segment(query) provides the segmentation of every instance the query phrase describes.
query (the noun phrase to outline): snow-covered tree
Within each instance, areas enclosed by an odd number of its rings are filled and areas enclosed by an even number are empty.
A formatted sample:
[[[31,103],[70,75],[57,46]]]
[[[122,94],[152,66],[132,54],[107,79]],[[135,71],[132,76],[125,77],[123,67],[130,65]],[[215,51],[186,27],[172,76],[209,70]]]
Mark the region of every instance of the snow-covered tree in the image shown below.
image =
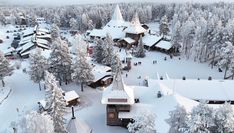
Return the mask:
[[[137,49],[135,56],[139,58],[141,58],[145,57],[145,52],[143,43],[142,38],[142,36],[140,36],[140,37]]]
[[[34,111],[31,111],[18,122],[16,129],[18,133],[54,133],[54,128],[53,124],[52,117],[46,113],[44,113],[40,114]]]
[[[231,44],[233,43],[227,42],[223,44],[220,50],[220,56],[221,58],[218,63],[219,67],[223,68],[225,69],[224,78],[226,78],[227,72],[230,68],[230,70],[234,70],[233,66],[234,62],[234,46]]]
[[[104,51],[105,53],[104,49],[103,44],[104,46],[104,41],[101,39],[97,40],[96,39],[97,46],[95,46],[94,51],[93,57],[96,62],[98,63],[102,63],[102,61],[104,57],[103,56]]]
[[[56,12],[53,16],[53,23],[57,25],[59,28],[61,25],[61,19],[60,21],[61,18]]]
[[[186,131],[187,127],[186,121],[188,120],[188,115],[184,107],[178,106],[176,106],[176,109],[170,112],[169,111],[170,118],[166,120],[167,122],[170,126],[170,128],[169,133],[184,133]]]
[[[226,27],[226,28],[228,31],[228,39],[232,44],[234,47],[234,19],[230,19],[227,24]]]
[[[214,112],[212,108],[211,108],[203,101],[201,102],[200,102],[198,106],[194,107],[190,115],[190,119],[186,122],[188,126],[188,132],[191,133],[211,133],[212,129],[214,126],[213,112]]]
[[[69,53],[68,44],[64,41],[59,38],[58,38],[53,42],[52,51],[49,60],[49,71],[54,74],[59,81],[60,86],[64,81],[66,85],[70,80],[71,82],[71,75],[72,71],[71,67],[72,63],[72,59]]]
[[[77,19],[71,18],[69,22],[70,30],[74,31],[78,30],[78,25],[76,20]]]
[[[10,76],[13,72],[13,67],[11,66],[10,65],[9,61],[5,58],[4,53],[0,51],[0,80],[2,80],[2,86],[5,87],[5,84],[4,79],[6,76]]]
[[[149,110],[145,110],[144,112],[137,114],[133,117],[133,122],[128,124],[127,128],[130,133],[156,133],[155,124],[155,115],[151,112]]]
[[[234,112],[231,105],[229,104],[231,103],[225,103],[225,104],[217,109],[215,113],[214,119],[215,123],[215,127],[214,131],[218,133],[230,133],[234,132]]]
[[[48,66],[47,61],[45,57],[41,55],[41,49],[36,49],[36,52],[30,55],[30,69],[29,73],[31,78],[31,80],[35,81],[34,82],[39,84],[39,88],[41,91],[41,87],[40,82],[42,80],[44,80],[45,74],[45,70],[46,70]]]
[[[94,75],[92,73],[92,68],[88,62],[87,62],[86,58],[85,53],[84,53],[78,49],[76,61],[74,65],[73,66],[74,73],[72,74],[73,80],[76,80],[74,81],[81,84],[81,91],[83,91],[83,84],[86,84],[91,81],[94,80]]]
[[[84,53],[88,53],[87,52],[88,43],[83,40],[82,35],[78,34],[77,33],[74,37],[74,40],[72,44],[72,53],[76,54],[77,53],[77,49],[78,49]]]
[[[166,15],[165,15],[161,20],[159,28],[160,28],[160,35],[162,35],[164,37],[166,34],[167,36],[170,30],[169,28],[168,19]]]
[[[60,37],[60,31],[59,27],[55,24],[52,24],[51,31],[51,35],[52,39],[54,39],[55,41],[55,39]]]
[[[111,41],[111,37],[106,36],[108,37],[103,41],[102,39],[97,40],[97,45],[94,50],[94,54],[93,56],[96,62],[102,64],[110,66],[112,61],[113,55],[114,57],[114,52],[112,44],[114,43],[112,42]]]
[[[179,50],[182,46],[181,45],[181,37],[180,33],[181,31],[180,26],[181,28],[180,24],[179,20],[178,23],[177,21],[172,31],[172,41],[171,42],[173,46],[175,54],[177,52],[179,52]]]
[[[102,53],[103,57],[104,57],[102,61],[102,64],[109,66],[111,66],[111,63],[114,55],[114,51],[113,47],[114,43],[112,38],[110,34],[107,34],[105,41],[104,39],[104,43],[103,47],[104,51]]]
[[[64,126],[65,122],[64,115],[66,111],[65,109],[66,105],[66,102],[63,95],[63,91],[59,86],[58,88],[57,82],[52,74],[48,72],[46,72],[45,82],[46,90],[46,106],[47,110],[51,116],[53,120],[54,128],[55,133],[67,133],[66,129]]]
[[[115,53],[112,60],[111,65],[111,69],[113,73],[115,73],[117,69],[118,68],[122,68],[122,66],[119,56]],[[118,64],[119,63],[121,64]],[[119,65],[120,65],[120,66],[119,67]]]
[[[190,56],[190,51],[193,45],[193,40],[195,32],[195,25],[194,21],[190,18],[183,24],[182,25],[181,32],[183,47],[182,51],[187,58],[191,57]]]

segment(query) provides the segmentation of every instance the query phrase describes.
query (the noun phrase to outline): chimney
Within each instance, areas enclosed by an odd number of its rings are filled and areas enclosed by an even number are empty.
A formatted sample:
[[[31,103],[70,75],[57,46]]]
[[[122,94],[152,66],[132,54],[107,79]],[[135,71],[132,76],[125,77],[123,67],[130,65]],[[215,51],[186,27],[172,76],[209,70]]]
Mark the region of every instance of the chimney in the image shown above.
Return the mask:
[[[74,112],[74,107],[72,105],[72,119],[75,119]]]

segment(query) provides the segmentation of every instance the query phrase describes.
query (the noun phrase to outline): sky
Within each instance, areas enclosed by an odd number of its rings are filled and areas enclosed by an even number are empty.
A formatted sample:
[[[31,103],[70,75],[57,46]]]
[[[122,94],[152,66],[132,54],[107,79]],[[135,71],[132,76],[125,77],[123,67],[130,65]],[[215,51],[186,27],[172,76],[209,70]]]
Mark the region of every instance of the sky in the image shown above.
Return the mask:
[[[160,3],[171,2],[203,2],[201,3],[208,2],[217,2],[221,1],[226,2],[234,2],[234,0],[0,0],[0,4],[5,5],[47,5],[51,6],[56,5],[54,6],[63,5],[81,4],[90,4],[111,3],[128,2],[156,2]]]

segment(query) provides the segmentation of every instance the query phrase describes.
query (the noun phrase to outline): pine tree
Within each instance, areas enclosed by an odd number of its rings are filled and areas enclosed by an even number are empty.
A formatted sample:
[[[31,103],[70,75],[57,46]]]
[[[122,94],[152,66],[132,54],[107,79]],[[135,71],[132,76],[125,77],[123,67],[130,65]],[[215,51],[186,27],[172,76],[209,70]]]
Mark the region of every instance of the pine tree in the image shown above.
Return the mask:
[[[58,88],[57,82],[55,78],[52,73],[46,72],[45,82],[46,90],[46,105],[47,110],[51,116],[53,120],[54,128],[55,133],[67,133],[65,126],[64,128],[65,121],[64,116],[65,112],[66,102],[64,98],[62,89],[59,86]]]
[[[60,37],[60,31],[59,27],[55,24],[52,24],[51,31],[51,36],[53,40],[55,40]]]
[[[72,74],[73,80],[75,80],[76,83],[80,83],[81,85],[81,91],[83,91],[83,84],[86,84],[91,81],[94,80],[94,75],[92,73],[92,68],[88,62],[87,61],[85,57],[85,53],[84,53],[78,49],[76,61],[73,67],[74,73]]]
[[[41,49],[36,49],[36,52],[30,55],[30,70],[29,75],[30,73],[31,80],[35,81],[34,82],[39,84],[39,88],[41,91],[41,87],[40,82],[42,80],[44,80],[45,74],[45,70],[46,70],[48,65],[47,62],[46,58],[41,55]]]
[[[9,61],[5,58],[4,53],[3,54],[0,50],[0,78],[2,81],[2,86],[5,87],[4,77],[5,78],[7,76],[11,75],[13,72],[13,67],[11,66],[10,65]]]
[[[51,54],[49,60],[49,64],[50,66],[49,71],[54,74],[59,81],[60,86],[64,81],[66,85],[70,80],[71,82],[71,75],[72,71],[71,67],[72,63],[72,59],[69,53],[68,44],[60,39],[61,38],[59,38],[54,41]]]
[[[77,21],[73,18],[71,18],[69,22],[70,30],[74,31],[78,30],[78,28]]]
[[[225,103],[224,105],[220,107],[216,110],[214,118],[215,120],[215,127],[214,131],[218,133],[230,133],[234,132],[234,113],[231,105],[229,104],[231,103]]]
[[[148,111],[141,112],[143,113],[135,114],[137,115],[133,117],[133,123],[129,123],[127,127],[129,132],[132,133],[156,133],[155,124],[155,115],[151,112],[147,110]]]
[[[170,118],[165,121],[170,125],[170,128],[169,133],[184,133],[186,131],[187,127],[186,121],[188,120],[187,113],[184,107],[176,106],[176,109],[170,112],[169,111]]]
[[[104,43],[103,47],[104,51],[102,51],[102,54],[104,58],[103,57],[102,64],[109,66],[111,66],[111,63],[114,55],[114,51],[113,47],[114,43],[111,36],[109,35],[111,34],[107,34],[107,36],[104,42]]]
[[[52,98],[51,100],[53,93],[53,88],[54,90],[53,85],[52,83],[56,83],[57,82],[55,76],[47,71],[45,71],[45,95],[46,107],[45,107],[48,112],[49,112],[53,109],[51,109],[52,103]]]
[[[143,43],[142,38],[142,36],[140,36],[139,43],[138,44],[137,51],[135,55],[136,57],[141,58],[145,57],[145,52]]]
[[[178,50],[182,47],[181,44],[181,37],[180,33],[181,31],[180,26],[180,22],[179,21],[177,22],[176,23],[173,29],[172,34],[172,42],[171,40],[174,49],[174,53],[176,53],[180,51]]]
[[[232,70],[234,69],[233,67],[234,61],[234,45],[233,47],[232,43],[227,43],[229,42],[225,43],[224,43],[221,48],[220,50],[219,48],[220,54],[220,56],[221,58],[218,63],[219,67],[223,68],[225,69],[224,78],[225,80],[228,71],[229,69]]]
[[[44,113],[40,114],[34,111],[31,111],[31,112],[27,114],[17,123],[17,127],[16,128],[18,133],[54,133],[54,131],[53,122],[51,116],[46,113]]]
[[[200,102],[198,106],[194,107],[190,115],[190,119],[187,122],[188,128],[188,132],[191,133],[209,133],[213,130],[212,129],[214,126],[213,112],[214,112],[212,108],[208,107],[208,105],[204,102]]]
[[[64,98],[62,89],[55,84],[57,83],[53,83],[53,94],[52,96],[53,102],[51,107],[52,109],[50,113],[53,119],[54,125],[54,129],[55,133],[67,133],[65,126],[64,127],[65,123],[64,114],[66,113],[65,109],[66,105],[66,102]]]
[[[94,53],[93,57],[97,63],[103,64],[101,63],[103,63],[103,59],[106,57],[107,53],[105,45],[103,40],[101,39],[97,40],[96,41],[97,45],[94,49]]]
[[[112,74],[113,73],[115,73],[118,67],[121,68],[122,68],[122,66],[119,56],[115,53],[112,60],[111,65]],[[119,65],[121,66],[118,66],[118,64],[119,62],[120,64]]]
[[[160,36],[161,34],[164,38],[165,35],[168,35],[169,31],[170,32],[168,23],[168,19],[167,16],[164,16],[161,21],[160,24],[160,28],[159,26],[160,30]]]

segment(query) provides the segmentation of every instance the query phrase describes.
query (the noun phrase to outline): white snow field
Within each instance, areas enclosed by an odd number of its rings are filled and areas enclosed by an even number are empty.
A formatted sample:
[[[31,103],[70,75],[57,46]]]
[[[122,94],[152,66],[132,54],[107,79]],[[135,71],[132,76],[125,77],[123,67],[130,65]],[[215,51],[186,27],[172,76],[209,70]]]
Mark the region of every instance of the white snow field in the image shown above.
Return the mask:
[[[223,73],[219,73],[216,67],[212,70],[207,63],[203,63],[203,64],[182,58],[182,56],[180,61],[178,56],[172,59],[166,54],[154,51],[146,52],[146,58],[137,58],[133,57],[132,62],[132,69],[128,72],[124,70],[122,76],[125,84],[131,86],[135,91],[135,96],[140,98],[140,103],[134,105],[132,108],[142,108],[146,107],[152,110],[156,115],[156,130],[160,133],[164,133],[168,131],[169,125],[165,121],[168,117],[168,112],[175,109],[174,108],[177,104],[185,106],[188,111],[198,103],[176,94],[170,94],[160,98],[156,98],[156,95],[158,87],[154,85],[147,87],[142,86],[145,78],[153,79],[157,79],[158,75],[166,78],[166,74],[172,79],[180,79],[184,76],[188,79],[206,79],[210,76],[214,79],[223,79]],[[31,81],[28,74],[22,72],[25,67],[28,71],[29,62],[26,60],[19,60],[15,61],[11,61],[13,65],[16,62],[22,62],[22,66],[19,70],[15,69],[13,75],[5,79],[6,86],[12,89],[12,91],[8,98],[0,105],[0,133],[5,133],[14,132],[10,126],[12,121],[16,121],[22,117],[27,112],[33,110],[38,110],[38,106],[37,102],[45,97],[44,91],[39,91],[39,86]],[[79,94],[81,102],[75,109],[75,116],[85,121],[93,129],[93,133],[128,133],[127,128],[107,126],[106,123],[106,106],[101,104],[102,93],[102,89],[93,89],[86,87],[82,93],[80,90],[80,86],[75,84],[70,84],[68,85],[63,85],[62,87],[64,91],[74,90]],[[12,33],[6,34],[6,27],[0,29],[2,36],[10,35],[10,40],[4,40],[4,44],[0,44],[0,50],[5,51],[10,45],[12,37]],[[71,117],[71,109],[68,108],[66,118],[68,122]],[[119,54],[121,59],[125,58],[126,54],[123,48]],[[141,65],[134,66],[133,64],[141,61]],[[115,47],[115,50],[119,52],[119,48]],[[130,114],[121,114],[123,117]],[[158,64],[152,64],[156,60]],[[168,60],[164,61],[165,56]],[[156,27],[158,25],[150,24]]]

